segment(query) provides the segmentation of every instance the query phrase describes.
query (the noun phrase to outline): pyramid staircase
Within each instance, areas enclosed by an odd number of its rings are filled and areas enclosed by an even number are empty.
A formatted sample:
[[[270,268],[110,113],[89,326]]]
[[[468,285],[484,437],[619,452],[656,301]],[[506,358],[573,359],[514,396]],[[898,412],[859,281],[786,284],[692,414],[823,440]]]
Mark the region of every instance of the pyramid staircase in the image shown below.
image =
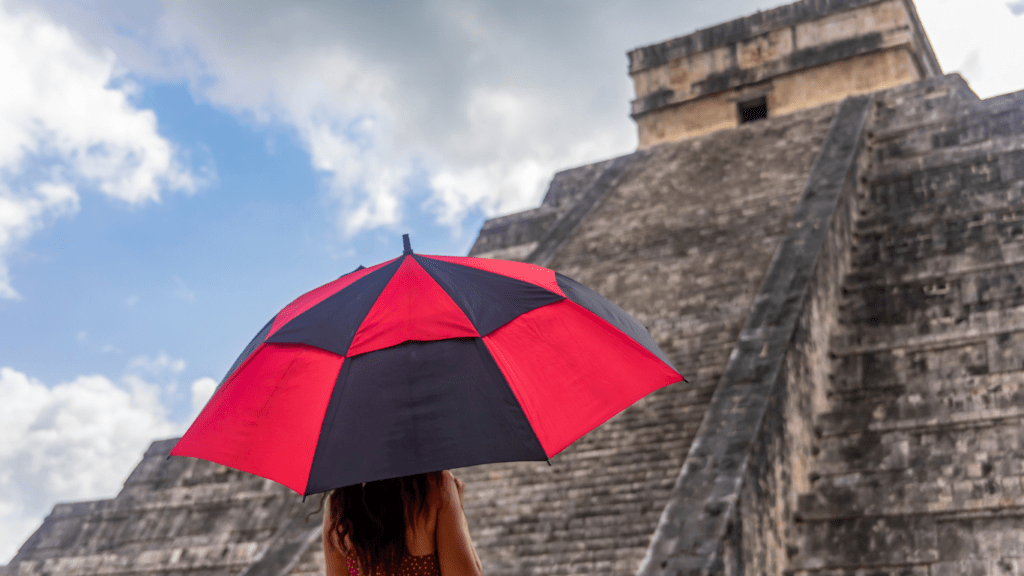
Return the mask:
[[[859,178],[857,218],[848,274],[843,283],[839,329],[831,341],[832,370],[828,411],[817,415],[807,493],[798,495],[794,537],[787,547],[790,575],[894,575],[1024,574],[1024,195],[1024,92],[979,101],[958,75],[949,75],[876,94],[873,114],[865,131],[868,170]]]

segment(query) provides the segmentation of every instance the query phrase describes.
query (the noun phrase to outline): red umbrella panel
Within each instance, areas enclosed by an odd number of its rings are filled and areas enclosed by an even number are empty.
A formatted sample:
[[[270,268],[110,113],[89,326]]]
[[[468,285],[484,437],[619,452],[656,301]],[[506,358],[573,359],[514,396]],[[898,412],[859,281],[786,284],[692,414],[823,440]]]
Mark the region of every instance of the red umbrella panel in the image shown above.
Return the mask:
[[[277,481],[303,495],[372,480],[494,462],[545,460],[648,393],[682,379],[643,325],[599,294],[560,274],[531,264],[464,257],[424,256],[407,251],[401,257],[370,268],[360,269],[305,294],[280,311],[249,344],[171,454],[206,459]]]

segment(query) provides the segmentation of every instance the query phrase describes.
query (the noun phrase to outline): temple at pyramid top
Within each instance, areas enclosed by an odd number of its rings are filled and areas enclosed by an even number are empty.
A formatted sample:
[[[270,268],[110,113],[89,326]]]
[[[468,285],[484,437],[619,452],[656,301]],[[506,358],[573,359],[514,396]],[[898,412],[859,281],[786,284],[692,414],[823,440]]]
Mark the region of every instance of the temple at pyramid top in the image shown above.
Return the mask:
[[[629,51],[629,73],[634,83],[636,97],[631,104],[631,115],[638,125],[640,149],[664,142],[685,139],[743,123],[840,100],[851,95],[868,93],[943,74],[911,0],[804,0],[741,18],[672,39]]]

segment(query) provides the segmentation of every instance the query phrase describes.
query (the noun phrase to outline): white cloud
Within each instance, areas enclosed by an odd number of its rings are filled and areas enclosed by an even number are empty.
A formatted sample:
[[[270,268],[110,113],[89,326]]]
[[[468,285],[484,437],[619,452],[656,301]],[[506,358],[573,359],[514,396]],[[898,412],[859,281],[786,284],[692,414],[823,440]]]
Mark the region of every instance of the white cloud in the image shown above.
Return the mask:
[[[0,369],[0,519],[0,562],[6,561],[35,529],[56,501],[72,501],[113,496],[152,440],[180,434],[182,426],[169,422],[152,386],[138,380],[128,382],[125,388],[100,375],[81,376],[72,381],[49,388],[41,382],[9,367]]]
[[[440,222],[455,226],[474,208],[491,215],[532,207],[539,202],[553,171],[629,151],[635,146],[635,129],[625,112],[630,93],[622,66],[622,48],[602,37],[608,26],[580,17],[573,6],[522,8],[529,21],[509,27],[503,11],[455,1],[439,0],[418,4],[416,9],[395,11],[383,5],[319,2],[301,4],[165,3],[159,10],[139,11],[129,5],[90,4],[91,10],[42,1],[50,10],[105,44],[115,46],[135,71],[153,78],[188,81],[196,97],[258,123],[291,126],[309,151],[312,168],[322,173],[326,200],[340,231],[348,235],[372,228],[394,226],[404,219],[412,181],[426,182],[433,188],[425,205]],[[571,32],[578,45],[563,46],[567,26],[584,27],[593,35]],[[591,75],[590,63],[597,62],[613,74]],[[124,29],[146,31],[135,34],[118,33]],[[538,27],[546,37],[537,42]]]
[[[82,44],[68,29],[33,11],[11,12],[0,2],[0,106],[0,216],[0,298],[15,298],[19,295],[12,286],[7,263],[12,250],[55,217],[73,215],[79,209],[79,187],[93,188],[106,196],[133,206],[159,200],[161,189],[193,191],[197,183],[189,171],[177,163],[172,145],[158,134],[156,116],[150,111],[136,109],[129,100],[135,87],[115,70],[115,56],[110,52],[97,52]]]
[[[194,291],[189,288],[181,278],[175,275],[171,278],[174,285],[174,289],[173,294],[175,297],[190,303],[194,303],[196,299],[196,295]]]
[[[640,10],[629,4],[517,2],[513,11],[508,3],[473,3],[460,0],[429,0],[406,10],[394,11],[386,3],[306,2],[301,4],[259,3],[157,3],[33,0],[100,44],[113,46],[125,64],[140,75],[165,81],[187,81],[196,97],[234,112],[249,121],[290,126],[308,149],[312,166],[324,175],[325,199],[333,208],[338,228],[348,234],[402,222],[412,179],[427,181],[432,189],[426,205],[442,223],[456,225],[474,208],[491,216],[536,206],[553,171],[633,151],[636,130],[627,113],[631,92],[624,51],[778,5],[770,0],[725,0],[713,3],[652,2]],[[982,97],[1024,88],[1024,59],[1017,58],[1017,39],[1024,35],[1024,19],[1012,16],[1020,0],[919,0],[916,4],[944,68],[962,71]]]
[[[78,196],[74,189],[65,183],[45,182],[16,193],[0,179],[0,298],[11,299],[19,298],[18,292],[13,288],[5,258],[16,245],[26,239],[45,225],[51,219],[76,213],[79,207]],[[4,165],[0,164],[0,178],[2,178]],[[0,120],[0,133],[3,133],[2,122]]]
[[[0,564],[6,562],[37,527],[55,502],[114,497],[152,440],[182,435],[215,390],[218,382],[207,376],[191,382],[189,401],[191,412],[183,422],[169,419],[167,405],[175,400],[175,377],[185,370],[186,362],[161,352],[154,356],[140,355],[129,362],[118,384],[103,375],[88,375],[51,387],[10,367],[0,367]]]
[[[172,375],[183,371],[187,365],[184,359],[173,359],[165,352],[161,351],[154,358],[147,355],[140,355],[132,359],[127,366],[127,373],[145,373],[158,376],[168,374]]]
[[[104,344],[100,345],[94,342],[88,332],[84,330],[80,330],[76,335],[76,341],[93,349],[98,349],[100,352],[105,354],[113,352],[120,352],[122,351],[112,344]]]
[[[204,377],[194,381],[191,385],[191,399],[192,413],[189,419],[190,423],[196,417],[212,396],[219,382],[209,377]]]
[[[185,360],[171,358],[166,352],[162,351],[154,357],[146,355],[140,355],[130,360],[122,377],[122,381],[138,400],[154,410],[163,410],[162,401],[173,402],[181,396],[177,394],[178,388],[177,376],[184,371],[187,365]]]
[[[1024,17],[1016,16],[1012,6],[1021,6],[1021,2],[1009,3],[1003,0],[916,0],[916,8],[942,67],[945,72],[960,72],[979,96],[984,98],[1024,89],[1024,60],[1020,56],[1020,38],[1024,38]]]

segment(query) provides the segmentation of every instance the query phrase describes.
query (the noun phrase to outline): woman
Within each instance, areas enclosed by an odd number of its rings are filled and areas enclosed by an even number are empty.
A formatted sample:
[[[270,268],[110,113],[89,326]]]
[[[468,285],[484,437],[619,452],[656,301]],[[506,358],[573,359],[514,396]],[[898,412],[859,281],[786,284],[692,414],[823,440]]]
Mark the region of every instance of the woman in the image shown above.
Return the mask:
[[[336,489],[328,495],[324,513],[323,534],[327,576],[480,576],[482,569],[471,540],[463,507],[464,484],[448,471],[444,471],[365,483]]]

